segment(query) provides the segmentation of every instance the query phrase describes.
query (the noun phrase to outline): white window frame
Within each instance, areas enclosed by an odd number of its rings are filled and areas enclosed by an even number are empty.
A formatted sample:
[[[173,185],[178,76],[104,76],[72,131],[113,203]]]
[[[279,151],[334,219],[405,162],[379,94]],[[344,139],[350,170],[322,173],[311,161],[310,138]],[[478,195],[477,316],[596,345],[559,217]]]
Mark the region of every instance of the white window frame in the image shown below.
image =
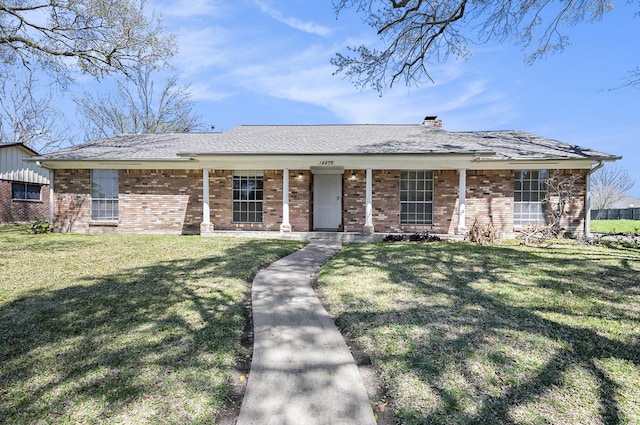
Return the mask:
[[[434,172],[431,170],[401,170],[400,175],[400,225],[433,225],[433,214],[435,186]]]
[[[544,209],[544,201],[547,196],[547,182],[549,175],[548,170],[516,170],[514,177],[514,226],[521,226],[531,224],[546,224],[546,217]]]
[[[95,221],[116,221],[119,219],[118,190],[119,179],[118,170],[113,170],[93,169],[91,176],[91,219]]]
[[[264,176],[262,171],[248,170],[239,170],[234,171],[232,183],[232,207],[231,211],[232,215],[232,223],[242,224],[263,223],[264,219]]]

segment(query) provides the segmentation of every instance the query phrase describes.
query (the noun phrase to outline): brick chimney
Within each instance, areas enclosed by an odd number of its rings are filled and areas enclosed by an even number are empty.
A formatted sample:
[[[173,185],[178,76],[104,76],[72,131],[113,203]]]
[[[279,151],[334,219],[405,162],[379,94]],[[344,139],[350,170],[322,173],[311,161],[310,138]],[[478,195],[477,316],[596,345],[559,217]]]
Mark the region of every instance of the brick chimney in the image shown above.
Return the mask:
[[[435,116],[427,116],[424,118],[423,125],[426,126],[431,127],[442,128],[442,120],[437,120],[437,116],[433,115]]]

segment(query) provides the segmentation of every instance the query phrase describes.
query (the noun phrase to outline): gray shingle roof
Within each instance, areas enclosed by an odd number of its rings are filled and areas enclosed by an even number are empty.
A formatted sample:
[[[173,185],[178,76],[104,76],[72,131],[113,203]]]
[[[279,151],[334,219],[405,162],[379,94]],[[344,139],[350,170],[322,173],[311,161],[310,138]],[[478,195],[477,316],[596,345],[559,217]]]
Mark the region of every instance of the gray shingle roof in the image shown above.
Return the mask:
[[[616,156],[518,131],[451,132],[435,127],[419,125],[270,125],[236,127],[224,133],[193,133],[121,135],[76,146],[40,156],[41,160],[177,160],[193,154],[210,155],[237,154],[348,154],[427,154],[476,153],[482,155],[484,159],[514,160],[525,159],[618,159]]]
[[[221,134],[217,133],[177,133],[173,134],[125,134],[78,145],[42,155],[36,158],[42,160],[179,160],[178,152],[194,150],[207,150]]]

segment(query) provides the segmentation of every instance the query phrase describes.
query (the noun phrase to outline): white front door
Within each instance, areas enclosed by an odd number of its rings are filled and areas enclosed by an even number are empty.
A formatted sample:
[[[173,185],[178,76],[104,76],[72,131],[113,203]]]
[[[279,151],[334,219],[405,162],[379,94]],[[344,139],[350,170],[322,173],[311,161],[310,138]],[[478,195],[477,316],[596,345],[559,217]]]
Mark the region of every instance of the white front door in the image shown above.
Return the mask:
[[[314,192],[314,229],[319,230],[337,230],[341,224],[342,220],[342,174],[315,174],[313,190]]]

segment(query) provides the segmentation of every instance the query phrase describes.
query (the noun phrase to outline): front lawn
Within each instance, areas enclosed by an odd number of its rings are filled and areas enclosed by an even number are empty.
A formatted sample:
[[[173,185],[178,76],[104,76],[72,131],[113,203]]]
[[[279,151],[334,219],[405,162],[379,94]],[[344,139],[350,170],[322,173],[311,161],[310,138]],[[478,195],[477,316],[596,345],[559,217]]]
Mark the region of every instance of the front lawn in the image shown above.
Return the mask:
[[[640,220],[592,220],[590,228],[592,232],[600,233],[627,234],[640,235]]]
[[[368,356],[380,374],[396,404],[396,414],[403,424],[638,424],[640,420],[640,250],[603,248],[561,244],[532,248],[511,244],[488,247],[449,243],[415,244],[346,244],[340,253],[323,267],[318,278],[319,288],[338,324]]]
[[[13,424],[54,423],[128,424],[137,423],[214,423],[228,401],[229,381],[237,361],[247,354],[239,343],[244,325],[244,301],[247,294],[247,280],[254,271],[302,246],[297,242],[169,236],[116,235],[112,236],[55,234],[29,235],[14,227],[0,228],[0,422]]]

